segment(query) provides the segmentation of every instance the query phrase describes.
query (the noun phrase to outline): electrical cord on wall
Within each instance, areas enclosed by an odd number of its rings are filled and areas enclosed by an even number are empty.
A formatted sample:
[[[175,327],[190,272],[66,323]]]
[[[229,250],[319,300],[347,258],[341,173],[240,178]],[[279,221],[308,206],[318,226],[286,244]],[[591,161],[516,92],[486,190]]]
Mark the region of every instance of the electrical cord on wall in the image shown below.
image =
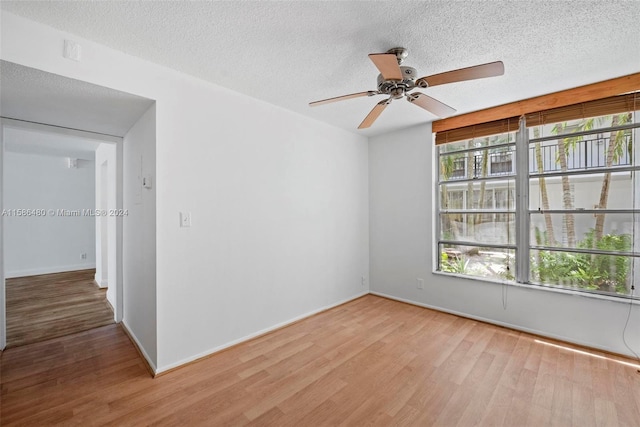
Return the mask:
[[[503,280],[502,289],[502,302],[503,310],[506,310],[507,308],[507,297],[508,285],[505,280],[504,282]]]

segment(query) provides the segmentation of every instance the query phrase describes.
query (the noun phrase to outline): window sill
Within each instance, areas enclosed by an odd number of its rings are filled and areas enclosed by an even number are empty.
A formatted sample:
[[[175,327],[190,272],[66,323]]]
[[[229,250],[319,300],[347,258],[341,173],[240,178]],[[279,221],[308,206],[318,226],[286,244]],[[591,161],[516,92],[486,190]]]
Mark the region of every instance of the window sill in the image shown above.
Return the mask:
[[[435,270],[431,273],[438,276],[450,277],[454,278],[486,283],[502,285],[507,285],[521,288],[529,290],[556,293],[596,299],[625,304],[630,304],[640,306],[640,295],[637,294],[631,297],[623,296],[613,296],[580,291],[569,289],[557,288],[549,286],[534,284],[525,284],[512,281],[486,278],[444,272]]]

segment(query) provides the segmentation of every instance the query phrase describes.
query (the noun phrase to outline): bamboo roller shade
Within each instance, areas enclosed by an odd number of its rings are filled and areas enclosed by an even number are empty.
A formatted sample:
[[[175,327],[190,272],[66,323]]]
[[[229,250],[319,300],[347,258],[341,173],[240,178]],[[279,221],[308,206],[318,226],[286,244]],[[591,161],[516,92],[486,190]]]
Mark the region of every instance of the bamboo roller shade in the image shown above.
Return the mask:
[[[438,121],[433,123],[433,129],[436,134],[436,145],[518,130],[519,115],[516,115],[496,120],[468,125],[455,128],[448,128],[450,121],[455,119],[459,122],[465,122],[474,121],[472,116],[483,117],[488,117],[509,112],[524,115],[528,126],[535,126],[545,124],[599,116],[637,110],[640,106],[640,92],[629,93],[592,99],[596,96],[615,91],[622,92],[629,92],[640,89],[640,73],[564,91],[510,104]],[[589,99],[582,102],[572,103],[554,108],[526,111],[529,105],[538,107],[552,100],[562,99],[569,100],[573,92],[576,99]]]
[[[640,107],[640,92],[636,92],[629,94],[621,95],[572,105],[529,114],[525,115],[527,126],[535,126],[585,118],[595,117],[626,112],[633,111]]]

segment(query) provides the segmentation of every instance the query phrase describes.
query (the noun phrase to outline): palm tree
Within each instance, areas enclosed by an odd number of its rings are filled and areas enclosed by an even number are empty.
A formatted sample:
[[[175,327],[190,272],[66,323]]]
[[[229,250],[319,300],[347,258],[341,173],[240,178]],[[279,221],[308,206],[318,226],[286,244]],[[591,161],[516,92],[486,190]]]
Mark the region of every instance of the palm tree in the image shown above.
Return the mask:
[[[481,177],[487,177],[488,173],[488,157],[489,152],[488,148],[483,151],[481,163]],[[479,205],[479,209],[482,210],[485,208],[486,182],[487,181],[482,180],[480,186]],[[489,137],[486,137],[481,145],[481,146],[489,147]],[[481,223],[482,215],[476,215],[475,222],[476,224]]]
[[[548,212],[550,208],[549,203],[546,181],[544,176],[539,176],[539,190],[541,195],[542,207],[545,225],[547,245],[554,246],[556,241],[555,238],[551,214]],[[544,166],[542,156],[541,142],[535,142],[535,157],[538,173],[541,174],[544,172]],[[540,132],[539,127],[534,127],[533,132],[536,139],[540,137]]]
[[[468,151],[467,156],[466,163],[467,169],[466,174],[467,180],[475,177],[474,171],[475,167],[475,151]],[[473,189],[474,183],[470,179],[467,184],[467,192],[466,205],[465,207],[468,211],[473,209],[474,192]],[[469,236],[473,235],[474,225],[474,216],[467,214],[466,217],[466,223],[467,227],[466,231],[466,235]],[[469,140],[467,147],[472,149],[475,145],[474,140]]]
[[[560,165],[562,172],[567,172],[568,168],[567,163],[567,152],[570,146],[569,138],[560,138],[557,143],[558,148],[557,152],[558,162]],[[574,215],[568,212],[564,214],[564,223],[567,235],[567,242],[569,247],[575,247],[576,240],[575,229],[575,222]],[[562,183],[563,197],[563,208],[567,211],[573,210],[573,203],[571,197],[571,189],[568,175],[562,175],[561,179]],[[557,123],[552,130],[552,133],[558,134],[562,134],[566,126],[566,123]]]
[[[609,144],[607,150],[605,163],[607,168],[610,168],[614,162],[618,160],[624,151],[625,133],[623,130],[610,132]],[[607,207],[611,178],[611,173],[607,171],[604,175],[600,193],[598,209],[606,209]],[[602,239],[604,229],[605,213],[597,213],[594,231],[594,245]],[[631,114],[623,114],[619,115],[614,115],[610,126],[613,127],[627,123],[631,120]]]

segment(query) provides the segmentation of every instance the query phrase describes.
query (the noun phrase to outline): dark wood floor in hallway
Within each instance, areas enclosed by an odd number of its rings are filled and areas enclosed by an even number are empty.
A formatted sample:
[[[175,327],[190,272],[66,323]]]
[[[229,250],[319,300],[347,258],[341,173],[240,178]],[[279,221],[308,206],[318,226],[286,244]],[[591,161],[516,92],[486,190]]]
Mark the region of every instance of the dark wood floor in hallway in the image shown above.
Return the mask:
[[[7,347],[13,347],[46,340],[83,331],[113,323],[113,313],[106,300],[106,290],[98,288],[94,282],[95,269],[85,270],[6,279]]]
[[[112,325],[70,336],[6,350],[1,359],[2,425],[145,425],[188,426],[194,425],[315,426],[329,425],[484,426],[636,426],[640,425],[640,378],[631,360],[543,339],[523,333],[369,295],[152,379],[121,326]]]

